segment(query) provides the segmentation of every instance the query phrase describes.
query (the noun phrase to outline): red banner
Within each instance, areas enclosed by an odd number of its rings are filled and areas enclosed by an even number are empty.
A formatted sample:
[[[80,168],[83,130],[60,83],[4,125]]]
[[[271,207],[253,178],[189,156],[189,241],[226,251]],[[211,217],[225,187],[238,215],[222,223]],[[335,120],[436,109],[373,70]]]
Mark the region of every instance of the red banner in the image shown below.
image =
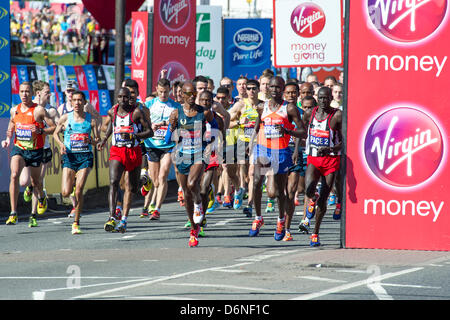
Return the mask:
[[[194,78],[196,71],[195,65],[196,35],[196,1],[192,0],[154,0],[154,21],[153,44],[153,72],[152,81],[154,90],[162,69],[168,70],[168,79],[172,82],[177,80],[184,81]]]
[[[450,125],[450,111],[448,107],[450,75],[448,56],[450,45],[449,5],[447,0],[416,1],[365,0],[346,3],[349,14],[347,94],[347,151],[345,217],[346,228],[345,247],[360,248],[407,249],[424,250],[450,250],[450,201],[447,194],[450,189],[450,167],[448,163],[448,153]]]
[[[147,92],[148,72],[148,67],[149,61],[148,54],[149,12],[132,12],[132,50],[131,54],[132,60],[132,71],[131,78],[137,81],[139,88],[139,97],[143,102],[150,92]]]

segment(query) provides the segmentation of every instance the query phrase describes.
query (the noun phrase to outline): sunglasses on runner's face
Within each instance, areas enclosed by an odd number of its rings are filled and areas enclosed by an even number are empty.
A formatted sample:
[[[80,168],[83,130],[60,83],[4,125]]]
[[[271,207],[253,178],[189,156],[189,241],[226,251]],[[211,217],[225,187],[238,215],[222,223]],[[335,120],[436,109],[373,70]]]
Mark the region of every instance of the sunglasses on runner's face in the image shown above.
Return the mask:
[[[250,91],[256,91],[257,89],[257,87],[247,87],[247,90]]]
[[[189,97],[194,96],[198,95],[197,94],[194,90],[194,92],[184,92],[183,90],[183,94]]]

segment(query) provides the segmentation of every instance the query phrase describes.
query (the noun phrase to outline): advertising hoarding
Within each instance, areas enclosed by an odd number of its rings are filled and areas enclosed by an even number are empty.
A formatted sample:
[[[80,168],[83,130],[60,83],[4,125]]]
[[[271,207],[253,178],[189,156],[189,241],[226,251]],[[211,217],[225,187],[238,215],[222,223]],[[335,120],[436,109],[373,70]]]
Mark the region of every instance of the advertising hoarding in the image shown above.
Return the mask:
[[[223,73],[222,66],[222,43],[222,7],[218,6],[205,6],[201,5],[197,6],[196,41],[196,75],[202,75],[212,79],[217,89]]]
[[[153,91],[163,69],[168,70],[167,77],[171,82],[176,81],[185,81],[194,78],[196,73],[195,59],[196,43],[196,1],[192,0],[154,0],[153,48],[152,89]]]
[[[274,67],[317,66],[335,66],[342,65],[343,61],[343,5],[342,0],[318,0],[314,1],[298,0],[273,0],[274,40]]]
[[[235,81],[241,76],[254,79],[258,79],[264,70],[271,67],[271,19],[224,19],[224,75]]]
[[[450,112],[448,108],[450,73],[448,61],[450,29],[449,16],[449,4],[447,0],[421,1],[366,0],[359,2],[346,3],[350,12],[348,35],[347,92],[346,153],[345,234],[345,247],[428,250],[450,250],[450,222],[448,192],[450,188],[448,157],[450,122]]]

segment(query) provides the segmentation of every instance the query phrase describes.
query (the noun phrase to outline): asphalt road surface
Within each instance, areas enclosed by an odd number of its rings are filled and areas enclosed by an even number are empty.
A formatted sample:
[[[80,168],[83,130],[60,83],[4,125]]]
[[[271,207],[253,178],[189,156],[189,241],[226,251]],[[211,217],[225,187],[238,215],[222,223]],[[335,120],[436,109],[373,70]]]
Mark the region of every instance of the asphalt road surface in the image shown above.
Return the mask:
[[[450,300],[450,253],[425,251],[346,249],[340,248],[340,222],[331,219],[332,206],[322,223],[320,248],[309,248],[309,236],[296,231],[301,217],[296,213],[292,227],[294,240],[290,242],[275,241],[273,237],[276,224],[277,212],[264,214],[265,224],[258,237],[247,237],[253,219],[244,216],[241,211],[222,208],[207,216],[208,225],[198,247],[188,248],[189,230],[184,227],[187,217],[184,209],[176,201],[168,201],[162,208],[160,221],[139,218],[140,208],[131,209],[126,233],[107,233],[102,229],[107,217],[106,210],[83,213],[81,220],[82,235],[71,235],[71,220],[66,213],[49,212],[38,218],[38,227],[29,229],[27,217],[22,217],[16,226],[6,226],[3,217],[0,224],[0,300],[85,300],[186,300],[175,312],[207,312],[207,310],[195,309],[190,310],[186,302],[202,300],[224,301],[224,305],[216,306],[215,313],[250,311],[236,306],[237,301],[338,300]],[[258,313],[264,311],[260,304]]]

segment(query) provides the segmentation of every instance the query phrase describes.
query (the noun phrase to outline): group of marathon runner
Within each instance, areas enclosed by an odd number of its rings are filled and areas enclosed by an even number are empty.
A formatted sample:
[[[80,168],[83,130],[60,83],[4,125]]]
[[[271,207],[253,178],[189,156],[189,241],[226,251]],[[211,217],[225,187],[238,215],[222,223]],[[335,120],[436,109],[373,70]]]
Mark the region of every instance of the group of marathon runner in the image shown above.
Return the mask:
[[[62,167],[61,195],[71,198],[73,208],[68,217],[73,217],[72,234],[81,234],[80,217],[83,210],[83,196],[85,183],[93,167],[95,150],[101,150],[109,145],[109,166],[110,184],[108,197],[109,215],[103,229],[108,232],[127,232],[127,220],[133,200],[133,195],[140,192],[145,199],[140,217],[159,220],[168,190],[168,176],[173,164],[178,185],[178,202],[186,209],[187,221],[185,227],[190,228],[188,247],[197,246],[206,226],[206,215],[214,212],[219,206],[241,210],[246,217],[253,218],[248,235],[255,238],[264,224],[262,212],[262,195],[265,189],[268,197],[266,212],[273,212],[276,198],[278,205],[278,217],[273,239],[280,241],[293,241],[291,226],[295,208],[300,205],[298,195],[304,193],[303,215],[298,229],[305,234],[310,232],[311,221],[315,218],[313,231],[310,237],[310,246],[320,246],[319,229],[328,204],[336,202],[333,219],[340,219],[341,186],[339,176],[342,141],[342,106],[335,93],[342,96],[342,85],[333,77],[328,77],[322,86],[316,79],[301,83],[295,79],[285,80],[266,69],[258,80],[241,77],[235,82],[238,96],[233,97],[234,84],[232,79],[224,77],[214,95],[214,82],[203,76],[197,76],[191,81],[170,83],[163,71],[152,95],[140,102],[138,82],[127,78],[117,92],[117,103],[102,117],[79,90],[75,81],[69,81],[65,89],[66,102],[57,108],[49,105],[50,91],[49,84],[39,80],[20,84],[19,92],[21,103],[10,110],[11,116],[5,138],[1,143],[3,148],[9,148],[12,142],[11,160],[10,195],[11,213],[5,224],[14,225],[18,222],[17,211],[20,187],[25,187],[24,200],[31,203],[30,227],[37,227],[37,216],[47,211],[47,196],[45,190],[46,165],[51,161],[52,155],[48,140],[51,135],[60,149]]]

